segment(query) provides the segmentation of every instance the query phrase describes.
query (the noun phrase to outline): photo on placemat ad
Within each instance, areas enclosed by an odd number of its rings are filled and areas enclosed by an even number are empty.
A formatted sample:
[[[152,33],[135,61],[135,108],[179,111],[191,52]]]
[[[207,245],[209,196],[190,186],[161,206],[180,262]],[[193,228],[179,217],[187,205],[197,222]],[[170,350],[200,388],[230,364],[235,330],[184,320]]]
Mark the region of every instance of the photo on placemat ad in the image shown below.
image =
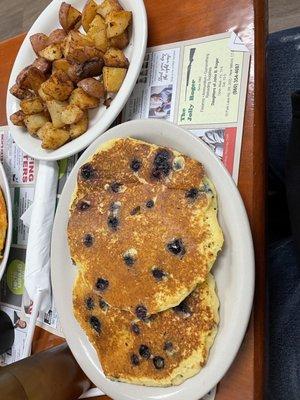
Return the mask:
[[[169,120],[171,111],[172,103],[172,99],[173,85],[166,85],[162,86],[157,86],[151,87],[150,94],[149,108],[149,112],[148,117],[153,118],[164,119]]]

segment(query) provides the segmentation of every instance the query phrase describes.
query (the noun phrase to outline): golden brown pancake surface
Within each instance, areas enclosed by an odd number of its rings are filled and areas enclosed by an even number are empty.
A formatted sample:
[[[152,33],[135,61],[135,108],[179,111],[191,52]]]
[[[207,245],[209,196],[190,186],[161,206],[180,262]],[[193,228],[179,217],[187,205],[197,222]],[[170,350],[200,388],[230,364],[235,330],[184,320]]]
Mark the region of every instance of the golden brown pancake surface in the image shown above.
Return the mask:
[[[71,208],[68,230],[68,234],[71,256],[84,275],[87,285],[104,298],[109,305],[125,310],[129,310],[141,319],[146,319],[150,315],[177,305],[200,283],[205,280],[222,245],[223,239],[217,220],[217,207],[215,189],[207,178],[202,165],[198,162],[173,150],[167,149],[132,139],[117,139],[105,144],[80,170],[78,176],[78,185]]]
[[[206,281],[200,285],[177,307],[154,315],[146,323],[135,318],[131,313],[109,307],[103,299],[87,287],[80,273],[73,290],[73,303],[75,316],[96,350],[105,374],[109,378],[116,380],[143,385],[160,386],[178,385],[188,378],[196,374],[205,364],[216,333],[218,321],[218,301],[215,291],[215,285],[213,277],[209,274]]]

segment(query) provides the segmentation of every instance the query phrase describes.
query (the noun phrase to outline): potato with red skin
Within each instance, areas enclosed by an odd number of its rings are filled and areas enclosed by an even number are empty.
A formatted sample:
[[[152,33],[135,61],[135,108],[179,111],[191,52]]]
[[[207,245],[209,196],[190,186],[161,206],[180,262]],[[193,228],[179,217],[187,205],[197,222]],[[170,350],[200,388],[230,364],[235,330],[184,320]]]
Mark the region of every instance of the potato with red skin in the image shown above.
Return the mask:
[[[102,74],[102,70],[104,65],[103,59],[102,57],[98,59],[93,59],[89,60],[83,64],[81,79],[98,76]]]
[[[94,78],[87,78],[78,82],[77,86],[82,89],[89,95],[94,97],[98,99],[104,98],[105,94],[105,91],[103,83],[98,80]]]
[[[59,12],[59,21],[62,27],[65,31],[66,32],[68,32],[74,29],[78,29],[80,27],[81,23],[81,13],[75,8],[70,4],[63,2],[60,7]]]
[[[18,126],[25,127],[24,120],[25,115],[21,109],[10,116],[10,120],[14,125]]]
[[[61,44],[65,38],[66,36],[66,34],[64,30],[62,29],[54,29],[50,34],[48,38],[48,45],[53,44]]]
[[[9,90],[10,93],[17,98],[21,100],[26,99],[33,97],[34,97],[34,93],[28,89],[24,89],[20,88],[17,84],[14,84]]]
[[[72,92],[74,87],[72,82],[66,73],[60,70],[58,70],[51,75],[50,78],[41,85],[42,90],[45,94],[50,96],[56,100],[63,101],[68,99]]]
[[[99,59],[90,60],[82,64],[75,63],[71,64],[68,70],[68,74],[71,80],[76,83],[85,78],[98,76],[102,74],[103,64],[104,66],[103,59],[101,58]]]
[[[36,54],[38,55],[41,50],[48,46],[48,37],[46,34],[42,33],[37,33],[30,36],[30,41],[33,49]]]
[[[63,45],[63,54],[66,59],[71,62],[82,63],[95,58],[102,58],[102,52],[97,49],[96,48],[92,40],[88,36],[84,35],[77,31],[71,31],[64,40]]]
[[[95,17],[97,13],[97,7],[98,7],[97,3],[93,0],[88,0],[85,5],[82,12],[82,26],[86,33],[89,30],[90,24],[93,20]]]
[[[68,68],[67,73],[72,82],[76,83],[80,81],[83,68],[83,64],[75,63],[69,63],[69,67]]]
[[[42,83],[46,81],[46,76],[40,70],[33,66],[29,66],[25,68],[18,74],[18,75],[16,79],[16,84],[22,89],[30,89],[37,93]]]
[[[36,59],[35,60],[32,65],[32,66],[37,68],[39,70],[44,74],[46,75],[50,73],[51,72],[52,64],[50,61],[45,59],[46,58],[40,57]]]

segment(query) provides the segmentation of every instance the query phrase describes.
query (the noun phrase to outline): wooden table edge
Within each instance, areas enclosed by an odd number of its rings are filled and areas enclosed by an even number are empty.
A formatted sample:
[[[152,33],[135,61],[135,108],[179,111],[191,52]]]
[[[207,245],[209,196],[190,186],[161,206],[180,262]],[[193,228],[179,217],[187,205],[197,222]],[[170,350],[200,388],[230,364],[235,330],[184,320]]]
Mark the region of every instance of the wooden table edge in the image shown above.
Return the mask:
[[[254,98],[256,110],[263,110],[263,112],[254,112],[254,125],[257,132],[255,139],[259,142],[260,154],[254,154],[254,173],[258,180],[259,184],[257,194],[254,190],[253,196],[257,198],[252,200],[256,206],[256,220],[252,227],[254,241],[256,261],[255,298],[254,299],[254,363],[255,367],[254,392],[254,399],[264,399],[265,371],[265,330],[266,278],[266,235],[265,231],[266,213],[265,203],[266,195],[266,158],[266,116],[265,112],[266,106],[266,76],[265,65],[266,43],[267,34],[266,3],[260,0],[254,0],[254,20],[262,23],[256,23],[255,40],[255,85]]]

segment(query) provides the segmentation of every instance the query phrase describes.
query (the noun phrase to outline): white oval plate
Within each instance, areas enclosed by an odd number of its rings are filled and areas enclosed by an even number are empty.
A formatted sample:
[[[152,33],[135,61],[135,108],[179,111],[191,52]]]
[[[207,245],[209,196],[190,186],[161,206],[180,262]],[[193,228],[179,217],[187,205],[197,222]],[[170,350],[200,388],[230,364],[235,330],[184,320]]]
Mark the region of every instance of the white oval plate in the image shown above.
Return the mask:
[[[245,209],[239,193],[231,177],[207,145],[183,129],[170,123],[158,120],[136,120],[119,125],[109,130],[96,140],[81,156],[68,179],[60,198],[53,227],[51,256],[51,273],[54,296],[60,319],[66,339],[77,361],[89,378],[111,398],[118,400],[198,400],[216,385],[230,366],[241,344],[248,322],[252,305],[254,286],[254,260],[251,234]],[[66,233],[71,197],[76,185],[76,179],[79,168],[95,152],[99,145],[113,138],[129,136],[159,145],[171,147],[203,163],[209,176],[216,186],[219,204],[219,220],[224,233],[225,244],[214,268],[220,302],[220,321],[219,330],[207,364],[199,374],[176,387],[164,388],[145,387],[110,381],[104,375],[95,350],[74,317],[72,310],[72,287],[77,269],[71,263]]]
[[[5,270],[9,254],[11,244],[12,232],[12,207],[11,200],[10,191],[7,178],[5,172],[5,171],[1,163],[0,164],[0,187],[1,187],[6,204],[8,225],[7,229],[5,245],[2,259],[0,261],[0,281],[2,277]]]
[[[103,105],[96,109],[89,112],[90,123],[88,131],[76,139],[64,145],[58,149],[50,151],[42,149],[40,140],[27,133],[24,128],[14,126],[10,121],[9,116],[20,109],[19,100],[10,94],[8,89],[7,95],[6,106],[7,118],[11,133],[15,141],[24,152],[34,158],[44,160],[57,160],[65,158],[80,151],[86,147],[109,127],[121,111],[130,95],[136,83],[144,58],[146,49],[148,28],[147,27],[147,18],[143,0],[120,0],[121,5],[127,10],[132,11],[133,15],[132,33],[130,42],[125,52],[126,56],[130,61],[130,65],[125,79],[120,90],[112,102],[108,109]],[[33,62],[36,56],[32,49],[29,38],[32,34],[42,32],[48,34],[54,29],[59,28],[58,13],[62,0],[53,0],[35,22],[25,38],[16,58],[11,74],[8,87],[9,88],[15,84],[16,78],[20,71],[25,67]],[[87,0],[72,0],[68,2],[81,11]]]

